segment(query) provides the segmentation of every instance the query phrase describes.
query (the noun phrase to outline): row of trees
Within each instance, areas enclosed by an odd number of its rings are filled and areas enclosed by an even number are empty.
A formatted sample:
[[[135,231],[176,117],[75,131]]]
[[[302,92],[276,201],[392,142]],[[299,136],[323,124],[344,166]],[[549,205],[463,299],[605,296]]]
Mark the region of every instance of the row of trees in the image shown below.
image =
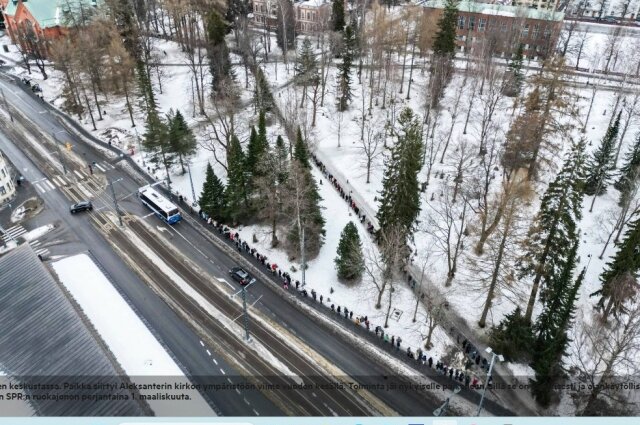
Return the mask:
[[[286,247],[290,255],[303,261],[318,254],[325,233],[320,204],[321,200],[316,183],[311,173],[311,166],[306,144],[299,130],[293,148],[286,146],[282,137],[278,136],[273,144],[269,143],[266,130],[266,114],[262,111],[259,115],[258,129],[252,128],[246,150],[242,146],[237,136],[231,135],[227,157],[227,181],[225,186],[215,174],[210,164],[207,170],[207,176],[199,202],[203,211],[220,222],[237,223],[263,222],[269,225],[271,230],[271,246],[278,246],[280,228],[283,227],[287,242]]]

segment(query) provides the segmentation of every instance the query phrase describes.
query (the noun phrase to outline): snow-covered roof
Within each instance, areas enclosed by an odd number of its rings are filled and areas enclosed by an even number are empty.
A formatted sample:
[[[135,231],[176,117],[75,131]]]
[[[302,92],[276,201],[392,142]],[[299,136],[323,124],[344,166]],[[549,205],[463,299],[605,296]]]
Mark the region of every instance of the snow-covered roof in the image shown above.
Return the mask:
[[[30,0],[22,3],[24,7],[28,10],[42,28],[55,27],[63,24],[64,13],[70,9],[76,10],[83,6],[86,10],[91,7],[96,7],[98,4],[103,2],[103,0]],[[16,2],[10,1],[8,4],[4,13],[11,16],[15,15],[18,5],[22,2]]]
[[[461,12],[475,13],[498,16],[520,17],[532,19],[560,21],[564,20],[564,13],[538,9],[529,8],[524,6],[515,6],[499,4],[493,4],[469,1],[461,1],[458,5],[458,10]],[[445,7],[445,0],[427,0],[418,3],[426,7],[441,9]]]
[[[297,2],[296,4],[297,6],[306,7],[319,7],[323,5],[328,4],[328,0],[304,0],[306,1]]]

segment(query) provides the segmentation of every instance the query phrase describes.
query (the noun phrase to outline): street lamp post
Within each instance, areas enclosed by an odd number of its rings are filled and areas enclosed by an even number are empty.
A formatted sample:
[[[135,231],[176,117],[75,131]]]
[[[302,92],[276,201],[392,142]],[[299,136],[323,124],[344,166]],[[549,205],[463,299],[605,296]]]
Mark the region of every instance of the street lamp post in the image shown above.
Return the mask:
[[[193,181],[192,178],[192,174],[190,169],[190,165],[188,161],[187,160],[187,165],[189,176],[190,183],[192,195],[192,205],[195,205],[196,203],[196,198]]]
[[[487,347],[485,351],[488,353],[492,354],[492,358],[490,364],[487,376],[487,380],[485,382],[483,390],[476,415],[479,416],[481,412],[484,399],[489,380],[490,380],[495,361],[497,357],[502,363],[504,361],[504,357],[500,354],[496,354],[490,347]]]
[[[248,343],[251,340],[249,330],[249,321],[247,305],[246,299],[247,297],[247,288],[255,283],[255,279],[247,285],[243,285],[240,291],[232,295],[232,297],[240,293],[242,298],[243,304],[243,325],[245,333],[245,338]]]
[[[450,400],[453,395],[458,394],[461,390],[460,386],[456,386],[454,390],[453,389],[453,394],[446,398],[445,403],[444,401],[443,405],[438,408],[433,412],[434,416],[438,417],[443,416],[445,415],[449,405]]]
[[[113,200],[117,216],[118,216],[120,226],[122,227],[123,223],[118,204],[117,199],[114,188],[113,183],[116,183],[123,180],[123,178],[120,178],[114,181],[110,179],[108,179],[111,190]]]

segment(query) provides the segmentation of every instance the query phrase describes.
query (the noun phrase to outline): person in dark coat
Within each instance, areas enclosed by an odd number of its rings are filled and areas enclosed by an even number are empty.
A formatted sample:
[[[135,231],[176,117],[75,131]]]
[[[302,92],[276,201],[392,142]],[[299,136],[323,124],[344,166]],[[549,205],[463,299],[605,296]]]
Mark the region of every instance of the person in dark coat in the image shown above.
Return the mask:
[[[429,357],[428,361],[429,367],[430,368],[432,367],[433,361],[432,357]]]

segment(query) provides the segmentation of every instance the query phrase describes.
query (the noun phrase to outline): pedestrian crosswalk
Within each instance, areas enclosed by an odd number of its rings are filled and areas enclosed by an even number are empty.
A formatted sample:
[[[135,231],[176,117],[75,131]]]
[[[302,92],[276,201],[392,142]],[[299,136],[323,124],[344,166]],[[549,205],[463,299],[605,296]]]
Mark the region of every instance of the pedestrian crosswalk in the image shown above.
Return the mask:
[[[16,239],[26,233],[27,233],[26,229],[22,226],[21,225],[17,225],[10,228],[6,229],[2,236],[2,237],[5,243],[13,239]]]
[[[27,233],[27,230],[21,225],[17,225],[7,229],[6,229],[2,236],[3,242],[8,242],[12,240],[16,240]],[[49,256],[50,252],[47,248],[41,247],[42,242],[36,239],[28,242],[34,250],[36,255],[44,257]]]
[[[65,175],[57,175],[50,178],[44,178],[37,180],[31,182],[38,192],[42,194],[55,189],[73,184],[78,180],[82,181],[88,179],[92,174],[88,168],[86,169],[77,169],[71,170]],[[116,168],[108,161],[94,162],[92,165],[94,172],[97,171],[105,172]]]

